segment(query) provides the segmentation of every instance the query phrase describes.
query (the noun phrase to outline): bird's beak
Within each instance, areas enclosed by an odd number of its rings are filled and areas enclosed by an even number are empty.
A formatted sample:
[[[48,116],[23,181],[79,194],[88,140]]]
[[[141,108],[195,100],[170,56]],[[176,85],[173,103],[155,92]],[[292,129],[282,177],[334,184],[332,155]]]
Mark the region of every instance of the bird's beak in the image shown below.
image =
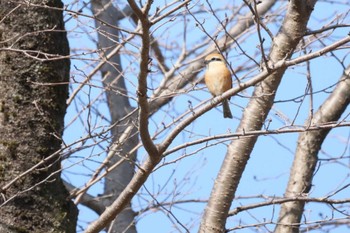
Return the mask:
[[[204,60],[202,67],[202,68],[206,68],[208,65],[210,61],[206,60]]]

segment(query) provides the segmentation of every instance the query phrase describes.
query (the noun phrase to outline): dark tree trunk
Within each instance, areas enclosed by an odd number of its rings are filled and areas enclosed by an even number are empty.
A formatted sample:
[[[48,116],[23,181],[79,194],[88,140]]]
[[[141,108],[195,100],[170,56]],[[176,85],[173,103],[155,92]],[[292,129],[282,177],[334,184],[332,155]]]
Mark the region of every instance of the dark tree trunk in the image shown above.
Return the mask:
[[[69,48],[63,21],[62,11],[56,9],[63,6],[60,0],[4,1],[0,0],[0,189],[1,193],[0,202],[0,232],[75,232],[77,211],[75,206],[71,202],[60,178],[60,157],[61,139],[66,108],[66,99],[68,95],[69,65],[69,59],[62,59],[61,55],[69,55]],[[9,183],[40,162],[42,164],[8,186]],[[23,2],[19,4],[14,2]]]

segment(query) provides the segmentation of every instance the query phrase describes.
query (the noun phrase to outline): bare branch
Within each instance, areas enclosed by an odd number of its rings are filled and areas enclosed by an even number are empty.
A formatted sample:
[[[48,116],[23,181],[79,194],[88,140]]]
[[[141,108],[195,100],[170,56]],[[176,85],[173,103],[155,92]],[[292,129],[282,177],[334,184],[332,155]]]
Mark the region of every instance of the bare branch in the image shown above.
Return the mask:
[[[81,198],[81,204],[82,204],[96,212],[97,214],[101,214],[104,210],[105,208],[99,200],[101,198],[96,198],[89,194],[85,193],[84,193]],[[66,181],[63,180],[63,182],[65,186],[70,193],[71,196],[75,196],[75,194],[79,189],[74,186]]]
[[[142,12],[133,0],[129,0],[128,2],[140,21],[142,28],[142,42],[140,62],[140,70],[138,78],[138,89],[137,91],[139,107],[139,124],[140,136],[143,144],[150,157],[157,160],[159,156],[158,151],[152,140],[150,135],[148,126],[149,110],[149,106],[147,92],[147,77],[149,72],[149,68],[148,68],[150,60],[149,54],[150,44],[150,40],[149,31],[151,24],[148,18],[148,12],[150,8],[152,1],[148,1]]]

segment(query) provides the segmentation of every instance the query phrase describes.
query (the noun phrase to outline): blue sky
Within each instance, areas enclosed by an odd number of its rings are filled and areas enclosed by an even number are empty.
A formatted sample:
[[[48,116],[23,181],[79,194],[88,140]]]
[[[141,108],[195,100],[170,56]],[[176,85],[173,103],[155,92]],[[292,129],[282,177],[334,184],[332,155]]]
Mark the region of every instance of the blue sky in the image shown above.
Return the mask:
[[[177,162],[160,168],[149,179],[132,202],[135,210],[143,209],[154,201],[147,192],[152,193],[159,202],[188,199],[207,200],[226,151],[226,146],[229,142],[210,141],[207,145],[203,144],[179,151],[167,157],[164,161],[168,162],[187,154],[193,154]],[[231,207],[264,201],[260,195],[273,196],[282,196],[288,180],[289,172],[294,156],[298,133],[261,136],[255,146],[237,191],[235,201]],[[67,144],[87,136],[88,120],[96,133],[109,126],[104,117],[109,119],[99,75],[95,75],[89,87],[85,87],[68,109],[66,120],[67,128],[64,135]],[[315,184],[309,194],[314,197],[321,197],[349,182],[349,152],[348,145],[349,129],[344,127],[331,131],[323,146],[319,156],[324,159],[343,156],[344,158],[337,161],[322,161],[314,179]],[[305,98],[304,102],[287,100],[304,95],[307,83],[306,74],[306,65],[302,64],[287,70],[276,96],[276,103],[268,118],[271,119],[269,129],[279,129],[295,119],[295,125],[303,125],[309,111],[309,97]],[[190,125],[174,141],[170,148],[179,144],[212,135],[234,132],[239,122],[243,110],[249,99],[252,88],[231,99],[231,109],[235,119],[222,119],[221,106],[206,113]],[[137,227],[140,232],[153,232],[155,224],[161,232],[185,232],[183,228],[175,229],[171,221],[179,221],[183,224],[194,224],[190,232],[196,232],[205,203],[194,203],[164,207],[173,213],[177,220],[161,209],[148,212],[138,217]],[[91,147],[73,155],[69,160],[64,161],[63,166],[67,168],[62,177],[78,186],[83,185],[105,156],[104,151],[109,142],[100,143],[97,147],[96,142],[89,140],[83,146],[91,145]],[[314,92],[321,91],[314,95],[314,106],[315,111],[328,95],[323,89],[336,83],[342,73],[342,64],[328,54],[310,62]],[[188,109],[189,101],[195,106],[211,98],[204,85],[199,84],[191,92],[177,96],[173,102],[163,107],[161,111],[153,116],[150,122],[150,131],[155,133],[165,123],[171,122],[171,116],[178,116]],[[93,19],[78,17],[68,21],[66,27],[69,32],[70,46],[73,53],[89,52],[95,50],[96,46],[93,41],[96,37]],[[154,36],[175,49],[163,53],[167,56],[169,66],[180,52],[177,46],[182,45],[180,40],[173,42],[173,38],[178,38],[183,32],[183,17],[179,14],[173,22],[166,23],[154,32]],[[308,27],[313,30],[321,28],[326,22],[330,23],[335,16],[348,13],[342,4],[330,4],[321,2],[316,5]],[[278,215],[278,206],[255,209],[228,219],[228,228],[240,224],[251,224],[271,219],[275,220]],[[86,60],[73,59],[71,71],[75,80],[82,81],[96,63],[88,59],[97,58],[94,52],[90,55],[79,55]],[[128,70],[127,83],[131,95],[135,95],[134,85],[136,81],[137,68],[136,55],[124,56],[122,65]],[[252,32],[239,39],[241,47],[252,56],[259,52],[256,32]],[[306,207],[307,219],[312,221],[320,218],[320,213],[325,217],[335,213],[323,205],[309,203]],[[187,45],[188,49],[200,42],[201,37],[205,39],[205,34],[195,27],[195,22],[187,15],[187,27],[189,31]],[[229,51],[228,58],[234,70],[249,63],[238,48]],[[214,32],[217,27],[217,20],[206,11],[198,15],[209,32]],[[95,219],[96,215],[84,207],[80,206],[79,224],[83,226],[88,222]],[[347,35],[349,30],[345,28],[334,31],[330,37],[321,40],[327,45]],[[87,102],[96,99],[93,105],[102,115],[96,117],[85,109]],[[335,52],[345,65],[349,65],[348,50],[341,50]],[[157,86],[162,77],[159,71],[150,75],[150,85]],[[88,191],[94,195],[101,194],[104,183],[100,182]],[[253,77],[248,69],[237,73],[238,78]],[[266,24],[275,35],[281,22]],[[119,22],[122,27],[132,28],[132,24],[127,18]],[[338,193],[334,198],[344,198],[349,196],[349,189]],[[207,1],[199,1],[196,9],[208,9]],[[225,13],[230,15],[231,9],[223,9],[217,14],[224,19]],[[134,45],[139,44],[139,40],[135,40],[132,44],[125,47],[137,53]],[[145,152],[141,149],[138,155],[139,161],[145,156]],[[314,45],[314,50],[324,46],[316,41]],[[82,4],[71,5],[73,10],[79,9]],[[270,46],[267,34],[263,33],[266,38],[266,48]],[[281,15],[276,19],[282,19],[284,10],[277,10]],[[340,23],[349,23],[349,16],[345,15],[345,21]],[[251,227],[238,232],[252,232]],[[162,5],[164,1],[155,1],[154,5]],[[82,13],[91,14],[85,7]],[[258,67],[253,67],[254,73],[258,73]],[[270,231],[275,226],[269,224]],[[259,232],[267,232],[262,227]],[[302,55],[301,51],[293,56]],[[198,53],[205,49],[199,48]],[[279,4],[273,9],[279,9]],[[73,84],[72,89],[78,86]],[[65,4],[71,3],[67,0]]]

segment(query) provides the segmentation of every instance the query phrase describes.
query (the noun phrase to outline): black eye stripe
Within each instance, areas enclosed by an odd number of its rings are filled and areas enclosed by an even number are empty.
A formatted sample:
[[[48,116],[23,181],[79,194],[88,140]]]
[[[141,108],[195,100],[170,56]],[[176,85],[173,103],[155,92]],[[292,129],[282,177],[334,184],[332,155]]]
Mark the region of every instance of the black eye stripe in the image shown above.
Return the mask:
[[[207,64],[213,61],[222,61],[222,59],[217,57],[213,57],[209,60],[205,60],[204,63]]]

